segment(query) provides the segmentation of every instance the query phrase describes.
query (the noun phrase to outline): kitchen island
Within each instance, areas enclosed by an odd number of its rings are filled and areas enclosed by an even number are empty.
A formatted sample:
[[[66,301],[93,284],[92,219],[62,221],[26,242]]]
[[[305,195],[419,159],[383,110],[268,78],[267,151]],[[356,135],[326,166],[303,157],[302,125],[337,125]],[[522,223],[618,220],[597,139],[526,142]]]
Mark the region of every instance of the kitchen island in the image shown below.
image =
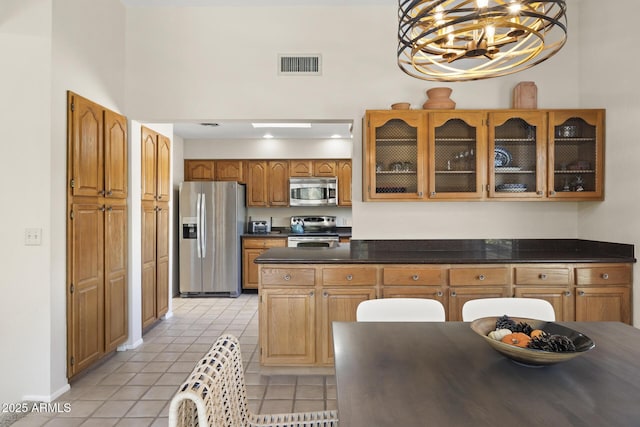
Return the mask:
[[[288,366],[327,366],[333,364],[332,321],[354,321],[357,305],[366,299],[399,297],[432,298],[443,303],[449,321],[460,321],[463,303],[472,299],[495,297],[533,297],[548,300],[554,307],[557,321],[619,321],[630,324],[632,317],[632,266],[635,261],[633,245],[572,239],[478,239],[468,240],[352,240],[351,244],[330,248],[272,248],[255,259],[259,269],[261,363],[265,365]]]

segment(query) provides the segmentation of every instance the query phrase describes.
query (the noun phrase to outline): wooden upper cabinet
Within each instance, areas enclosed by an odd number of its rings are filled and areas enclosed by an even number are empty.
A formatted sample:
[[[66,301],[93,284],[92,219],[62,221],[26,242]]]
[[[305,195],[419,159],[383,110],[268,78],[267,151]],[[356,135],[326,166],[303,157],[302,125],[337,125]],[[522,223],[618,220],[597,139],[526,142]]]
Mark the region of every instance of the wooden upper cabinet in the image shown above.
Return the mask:
[[[244,174],[243,160],[215,160],[215,181],[236,181],[241,183],[245,183]]]
[[[336,161],[334,160],[313,160],[313,176],[322,177],[333,177],[337,176]]]
[[[338,206],[352,206],[352,164],[351,160],[341,160],[337,162],[338,191]]]
[[[604,124],[605,110],[599,109],[591,110],[553,110],[549,112],[547,163],[548,173],[547,195],[550,200],[604,200]]]
[[[268,190],[267,181],[268,177],[267,170],[267,161],[249,161],[248,163],[247,189],[246,196],[246,202],[247,206],[261,206],[263,207],[268,206]]]
[[[157,180],[156,177],[156,169],[157,143],[157,133],[145,127],[142,127],[141,147],[142,153],[141,169],[142,189],[142,200],[155,200]]]
[[[123,199],[127,197],[128,188],[127,143],[127,122],[126,117],[106,109],[104,115],[104,188],[106,197],[113,198]]]
[[[268,161],[268,182],[269,206],[288,206],[289,200],[289,162],[285,160],[280,161]]]
[[[185,181],[213,181],[215,178],[215,173],[214,160],[198,160],[188,159],[184,161],[184,169]]]
[[[75,94],[68,92],[68,103],[70,108],[69,119],[70,139],[68,161],[71,169],[70,174],[71,196],[99,196],[104,189],[103,130],[103,107]]]
[[[429,164],[428,168],[429,194],[429,199],[481,199],[485,193],[486,136],[485,125],[486,113],[470,111],[464,112],[429,112],[428,157]]]
[[[291,177],[309,177],[313,176],[313,160],[290,160],[289,164],[290,174]]]
[[[171,148],[170,146],[171,142],[168,137],[158,134],[158,146],[156,172],[157,174],[156,195],[157,201],[169,201],[171,189],[170,174],[170,160]]]
[[[488,114],[488,148],[489,158],[495,161],[488,161],[488,195],[492,198],[519,199],[542,198],[546,195],[546,162],[547,114],[542,111],[514,111],[509,110],[502,112],[493,112]]]
[[[170,174],[170,158],[171,150],[169,138],[143,126],[141,146],[142,151],[141,172],[142,200],[148,200],[169,201],[171,189]]]

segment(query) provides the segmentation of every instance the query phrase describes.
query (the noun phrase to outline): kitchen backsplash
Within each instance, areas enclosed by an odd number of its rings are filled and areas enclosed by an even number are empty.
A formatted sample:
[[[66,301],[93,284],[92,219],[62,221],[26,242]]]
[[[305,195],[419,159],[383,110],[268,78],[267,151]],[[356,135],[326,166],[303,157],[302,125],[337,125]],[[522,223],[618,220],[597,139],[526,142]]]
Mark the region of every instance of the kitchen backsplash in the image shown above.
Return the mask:
[[[338,227],[348,227],[352,226],[352,212],[351,208],[328,207],[291,207],[287,208],[248,208],[247,213],[251,220],[266,220],[271,222],[272,227],[290,227],[290,217],[301,215],[309,216],[318,215],[331,215],[336,216],[336,222]]]

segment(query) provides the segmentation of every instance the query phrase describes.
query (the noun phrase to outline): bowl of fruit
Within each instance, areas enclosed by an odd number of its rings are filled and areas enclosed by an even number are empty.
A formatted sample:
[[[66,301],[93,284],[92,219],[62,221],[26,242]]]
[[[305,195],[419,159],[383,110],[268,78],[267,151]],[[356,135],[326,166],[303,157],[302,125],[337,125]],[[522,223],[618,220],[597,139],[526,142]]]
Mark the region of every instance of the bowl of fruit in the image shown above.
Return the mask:
[[[554,322],[527,318],[511,317],[505,315],[498,317],[486,317],[477,319],[470,323],[472,330],[482,337],[495,350],[517,363],[529,366],[546,366],[569,360],[585,353],[596,346],[590,338],[579,332]]]

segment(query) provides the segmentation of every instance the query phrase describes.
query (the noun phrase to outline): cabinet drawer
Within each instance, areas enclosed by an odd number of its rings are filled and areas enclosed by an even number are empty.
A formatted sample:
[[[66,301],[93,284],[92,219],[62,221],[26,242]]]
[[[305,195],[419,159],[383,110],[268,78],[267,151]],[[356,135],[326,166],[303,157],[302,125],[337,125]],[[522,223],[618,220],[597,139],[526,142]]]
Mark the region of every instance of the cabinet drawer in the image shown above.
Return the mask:
[[[576,268],[576,281],[577,285],[597,285],[620,284],[631,284],[631,268],[627,265],[622,265],[620,266],[612,266]]]
[[[408,266],[404,268],[383,268],[383,285],[444,285],[446,277],[446,270],[441,268],[425,268]]]
[[[472,268],[453,268],[449,271],[450,279],[450,285],[454,286],[459,285],[510,285],[509,274],[509,269],[505,267],[474,267]]]
[[[315,285],[315,269],[311,268],[261,268],[261,285],[265,286],[272,285],[303,286],[311,286]]]
[[[282,247],[286,247],[286,239],[278,238],[243,238],[243,244],[244,248],[261,249],[265,248]]]
[[[350,267],[346,268],[322,268],[322,281],[323,285],[375,285],[377,282],[377,269],[374,267]]]
[[[570,285],[570,270],[567,268],[552,268],[520,267],[516,267],[514,271],[515,273],[515,278],[514,280],[516,285]]]

